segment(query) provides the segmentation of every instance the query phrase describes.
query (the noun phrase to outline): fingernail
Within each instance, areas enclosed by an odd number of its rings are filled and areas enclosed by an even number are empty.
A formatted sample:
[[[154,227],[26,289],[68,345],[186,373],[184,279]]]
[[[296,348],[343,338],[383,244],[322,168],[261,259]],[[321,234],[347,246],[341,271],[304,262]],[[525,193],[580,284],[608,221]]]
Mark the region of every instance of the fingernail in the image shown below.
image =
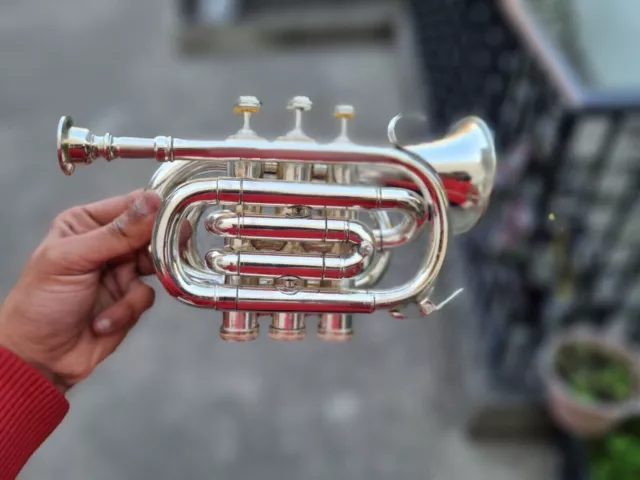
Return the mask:
[[[112,322],[110,319],[106,318],[102,318],[96,322],[95,327],[96,330],[102,333],[107,333],[111,330],[112,326]]]
[[[159,205],[159,199],[156,193],[152,191],[145,191],[141,196],[136,199],[132,206],[131,211],[131,216],[134,218],[140,218],[144,217],[153,213],[158,209]]]

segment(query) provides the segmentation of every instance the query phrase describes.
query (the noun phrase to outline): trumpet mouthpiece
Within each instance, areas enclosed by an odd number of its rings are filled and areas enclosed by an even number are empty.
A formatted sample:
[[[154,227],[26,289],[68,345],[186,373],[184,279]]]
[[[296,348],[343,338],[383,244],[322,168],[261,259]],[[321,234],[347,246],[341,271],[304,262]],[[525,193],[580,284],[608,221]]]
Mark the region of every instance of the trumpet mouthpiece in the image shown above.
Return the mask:
[[[69,150],[69,146],[67,142],[70,130],[73,128],[73,119],[69,116],[64,116],[59,120],[57,132],[57,152],[59,165],[64,174],[70,175],[75,171],[75,166],[71,160]]]

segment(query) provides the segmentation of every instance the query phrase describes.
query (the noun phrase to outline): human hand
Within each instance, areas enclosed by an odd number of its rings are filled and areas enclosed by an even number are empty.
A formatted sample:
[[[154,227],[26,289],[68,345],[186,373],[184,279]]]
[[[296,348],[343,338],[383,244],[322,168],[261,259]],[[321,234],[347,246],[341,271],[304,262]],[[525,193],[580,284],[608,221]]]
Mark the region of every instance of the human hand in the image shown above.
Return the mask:
[[[155,294],[151,287],[142,282],[141,276],[152,274],[153,267],[147,251],[151,236],[155,215],[160,205],[160,197],[153,191],[137,191],[130,194],[72,208],[61,213],[54,221],[46,237],[28,260],[18,281],[0,307],[0,344],[40,370],[64,393],[75,384],[88,376],[94,368],[114,351],[144,312],[153,305]]]

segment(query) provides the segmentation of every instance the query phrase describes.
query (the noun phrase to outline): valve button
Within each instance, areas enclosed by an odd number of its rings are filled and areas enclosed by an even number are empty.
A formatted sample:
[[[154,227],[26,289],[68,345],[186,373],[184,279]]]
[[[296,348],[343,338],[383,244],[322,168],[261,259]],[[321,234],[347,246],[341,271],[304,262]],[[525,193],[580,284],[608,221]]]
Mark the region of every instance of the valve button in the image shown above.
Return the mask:
[[[228,138],[232,140],[249,140],[264,141],[265,139],[259,136],[251,127],[250,121],[251,119],[251,115],[260,111],[261,103],[257,97],[253,96],[240,96],[235,105],[233,111],[236,114],[243,115],[243,124],[242,128]],[[255,168],[259,170],[260,163],[256,163]],[[257,174],[261,172],[256,172]]]
[[[334,141],[336,143],[351,143],[351,142],[348,136],[348,130],[347,126],[348,120],[355,118],[355,110],[353,106],[349,105],[342,104],[340,105],[336,105],[334,111],[334,117],[340,120],[340,132],[338,136]]]
[[[307,111],[311,110],[313,104],[309,97],[303,96],[296,96],[288,101],[287,109],[294,110],[298,110]]]
[[[334,112],[334,117],[341,119],[351,119],[355,118],[355,108],[351,105],[336,105]]]
[[[286,134],[279,137],[277,141],[315,142],[314,140],[305,133],[302,128],[302,112],[310,111],[312,107],[312,102],[307,96],[295,96],[288,101],[287,108],[289,110],[295,110],[295,115],[294,128]]]
[[[233,112],[237,114],[248,113],[257,113],[260,109],[262,103],[261,103],[257,97],[253,96],[240,96],[235,104]]]

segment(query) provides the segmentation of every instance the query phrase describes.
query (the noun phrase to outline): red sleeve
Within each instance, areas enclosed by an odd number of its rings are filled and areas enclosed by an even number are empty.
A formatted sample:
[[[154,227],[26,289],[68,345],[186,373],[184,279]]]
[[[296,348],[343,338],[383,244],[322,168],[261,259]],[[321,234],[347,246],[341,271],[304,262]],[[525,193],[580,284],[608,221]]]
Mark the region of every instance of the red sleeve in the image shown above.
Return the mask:
[[[43,374],[9,351],[0,347],[0,480],[14,480],[31,456],[60,423],[68,411],[69,405],[66,399]]]

